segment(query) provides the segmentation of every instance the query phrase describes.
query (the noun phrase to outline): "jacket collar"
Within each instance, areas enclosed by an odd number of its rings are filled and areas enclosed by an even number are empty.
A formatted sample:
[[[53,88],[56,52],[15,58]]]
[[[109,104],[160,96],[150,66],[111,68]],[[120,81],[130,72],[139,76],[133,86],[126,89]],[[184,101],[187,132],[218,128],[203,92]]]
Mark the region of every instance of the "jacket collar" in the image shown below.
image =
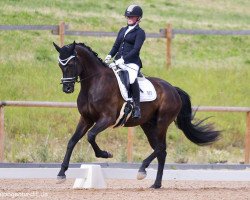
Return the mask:
[[[129,31],[126,35],[133,32],[138,29],[139,29],[139,24],[137,24],[133,29]],[[127,26],[124,33],[125,33],[128,27],[129,26]]]

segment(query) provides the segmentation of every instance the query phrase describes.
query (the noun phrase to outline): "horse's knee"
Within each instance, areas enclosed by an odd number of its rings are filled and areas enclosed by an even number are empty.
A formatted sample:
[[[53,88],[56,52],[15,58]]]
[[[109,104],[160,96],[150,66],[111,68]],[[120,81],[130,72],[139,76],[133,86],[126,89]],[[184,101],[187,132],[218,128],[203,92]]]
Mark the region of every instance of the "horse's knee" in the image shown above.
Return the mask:
[[[89,132],[87,136],[87,139],[89,143],[91,143],[95,142],[95,138],[97,136],[94,134],[95,133]]]
[[[82,138],[83,134],[83,133],[80,132],[76,132],[71,138],[68,143],[67,148],[68,149],[73,149],[77,142]]]

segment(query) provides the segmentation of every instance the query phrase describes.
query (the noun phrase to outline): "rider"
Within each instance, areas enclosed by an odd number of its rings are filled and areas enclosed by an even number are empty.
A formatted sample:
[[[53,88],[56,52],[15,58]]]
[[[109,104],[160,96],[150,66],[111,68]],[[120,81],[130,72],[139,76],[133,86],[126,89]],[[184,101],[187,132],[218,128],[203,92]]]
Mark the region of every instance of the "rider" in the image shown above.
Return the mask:
[[[140,93],[139,86],[137,78],[139,70],[143,66],[140,57],[139,58],[140,51],[145,39],[145,34],[144,30],[139,27],[139,23],[142,17],[143,12],[140,6],[136,5],[130,5],[125,12],[125,16],[127,19],[127,26],[120,29],[117,37],[112,49],[111,48],[110,54],[106,56],[105,61],[107,64],[111,59],[111,58],[115,56],[115,64],[119,66],[120,68],[128,71],[134,103],[134,109],[132,115],[133,118],[141,118],[140,105]]]

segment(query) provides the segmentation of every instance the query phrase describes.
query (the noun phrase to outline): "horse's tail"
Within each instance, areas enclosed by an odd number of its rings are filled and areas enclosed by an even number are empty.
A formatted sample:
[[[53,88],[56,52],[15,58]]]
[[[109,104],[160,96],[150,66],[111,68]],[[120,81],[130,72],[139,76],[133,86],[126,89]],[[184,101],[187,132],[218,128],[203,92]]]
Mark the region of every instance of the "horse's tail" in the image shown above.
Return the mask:
[[[218,131],[214,130],[213,125],[214,124],[201,124],[208,118],[199,121],[193,124],[192,121],[194,117],[195,112],[193,116],[192,111],[192,110],[190,98],[188,94],[184,91],[181,89],[177,87],[175,87],[182,100],[182,106],[180,111],[175,122],[178,128],[182,130],[187,138],[194,143],[198,145],[206,145],[211,143],[219,139],[220,135],[220,131]]]

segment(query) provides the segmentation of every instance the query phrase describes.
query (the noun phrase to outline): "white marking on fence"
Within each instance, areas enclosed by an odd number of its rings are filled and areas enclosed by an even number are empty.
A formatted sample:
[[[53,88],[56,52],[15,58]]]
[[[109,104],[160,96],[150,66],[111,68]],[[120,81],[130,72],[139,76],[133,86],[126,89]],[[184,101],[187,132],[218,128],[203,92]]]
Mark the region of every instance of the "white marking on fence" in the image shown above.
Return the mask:
[[[51,179],[49,178],[55,179],[60,169],[58,168],[0,168],[0,179],[45,179]],[[88,169],[74,168],[67,171],[67,178],[86,178],[87,174],[88,174]]]
[[[87,177],[82,179],[83,178],[77,178],[74,183],[73,188],[75,189],[88,188],[92,188],[99,189],[106,188],[107,186],[103,175],[102,170],[100,165],[88,165],[82,164],[81,167],[81,169],[84,169],[88,171]]]

